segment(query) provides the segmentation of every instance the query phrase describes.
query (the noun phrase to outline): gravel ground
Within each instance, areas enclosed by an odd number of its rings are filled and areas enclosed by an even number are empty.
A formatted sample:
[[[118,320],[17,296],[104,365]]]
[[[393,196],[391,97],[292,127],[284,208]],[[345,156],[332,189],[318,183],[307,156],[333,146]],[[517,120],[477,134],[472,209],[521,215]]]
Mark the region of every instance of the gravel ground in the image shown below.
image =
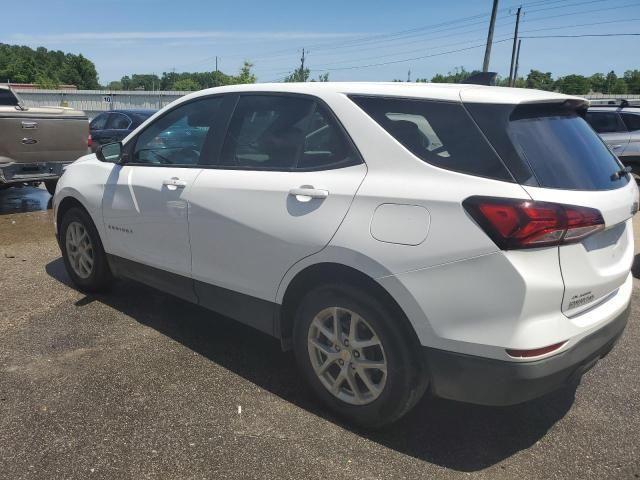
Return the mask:
[[[76,479],[333,478],[476,478],[481,479],[598,478],[640,478],[640,304],[636,279],[630,325],[615,350],[585,375],[581,385],[523,405],[506,408],[490,408],[425,398],[408,417],[387,430],[373,433],[353,430],[327,414],[303,385],[289,353],[281,353],[278,342],[251,329],[135,283],[121,281],[109,295],[85,296],[71,287],[54,240],[46,191],[31,189],[0,192],[0,479]]]

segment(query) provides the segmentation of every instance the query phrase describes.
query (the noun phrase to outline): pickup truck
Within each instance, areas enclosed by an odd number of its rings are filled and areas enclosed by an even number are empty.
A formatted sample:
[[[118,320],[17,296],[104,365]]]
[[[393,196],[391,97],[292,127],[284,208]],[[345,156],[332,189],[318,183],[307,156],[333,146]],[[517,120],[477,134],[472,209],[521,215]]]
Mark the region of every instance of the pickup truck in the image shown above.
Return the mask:
[[[0,85],[0,190],[14,186],[39,185],[43,181],[49,193],[53,194],[64,167],[78,158],[88,153],[89,131],[89,121],[84,112],[65,107],[47,107],[27,108],[16,94],[7,86]]]

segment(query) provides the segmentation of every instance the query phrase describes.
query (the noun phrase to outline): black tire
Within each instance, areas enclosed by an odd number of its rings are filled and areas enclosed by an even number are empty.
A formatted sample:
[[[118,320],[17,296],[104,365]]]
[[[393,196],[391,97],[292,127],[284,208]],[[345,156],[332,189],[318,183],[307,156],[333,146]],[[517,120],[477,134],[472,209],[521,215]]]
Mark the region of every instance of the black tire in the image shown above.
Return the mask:
[[[113,277],[108,264],[106,255],[100,238],[96,228],[88,213],[83,208],[73,207],[63,214],[59,227],[60,246],[66,269],[74,284],[82,291],[89,293],[104,291],[110,286],[113,281]],[[78,222],[84,227],[90,239],[93,252],[93,265],[90,273],[87,278],[83,278],[76,273],[72,267],[66,241],[68,228],[74,222]]]
[[[57,178],[56,180],[48,180],[44,182],[46,188],[49,193],[53,196],[55,193],[56,187],[58,182]]]
[[[293,338],[295,355],[299,368],[313,390],[332,411],[349,422],[364,428],[380,428],[397,420],[407,413],[422,397],[428,385],[428,379],[423,362],[418,350],[417,340],[402,325],[403,318],[398,318],[399,313],[372,295],[350,285],[333,285],[319,287],[311,291],[302,299],[296,313]],[[354,405],[338,398],[328,391],[316,374],[312,365],[308,348],[308,335],[314,318],[319,312],[331,307],[345,308],[354,312],[364,319],[372,327],[382,344],[387,362],[387,372],[386,381],[380,395],[369,403],[362,405]]]

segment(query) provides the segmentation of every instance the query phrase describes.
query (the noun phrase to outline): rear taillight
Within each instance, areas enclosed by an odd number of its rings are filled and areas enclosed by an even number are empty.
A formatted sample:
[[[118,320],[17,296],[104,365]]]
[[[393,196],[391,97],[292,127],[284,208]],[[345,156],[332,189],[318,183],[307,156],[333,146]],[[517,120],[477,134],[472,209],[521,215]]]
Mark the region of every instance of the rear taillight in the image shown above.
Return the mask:
[[[600,212],[591,208],[528,200],[474,196],[463,201],[463,206],[468,213],[483,229],[499,248],[506,250],[554,246],[571,243],[575,243],[596,232],[604,229],[604,221]]]
[[[90,149],[92,146],[92,137],[90,133],[88,135],[87,145]]]

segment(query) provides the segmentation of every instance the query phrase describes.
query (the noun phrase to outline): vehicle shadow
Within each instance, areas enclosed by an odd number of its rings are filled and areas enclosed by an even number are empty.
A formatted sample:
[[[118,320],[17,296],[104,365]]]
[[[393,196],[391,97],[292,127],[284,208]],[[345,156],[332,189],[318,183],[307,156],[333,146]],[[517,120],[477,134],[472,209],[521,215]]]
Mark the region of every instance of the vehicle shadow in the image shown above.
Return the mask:
[[[534,444],[543,437],[550,428],[567,413],[574,401],[575,385],[526,404],[501,408],[484,407],[437,399],[426,396],[415,409],[399,422],[383,430],[371,432],[350,427],[328,413],[311,393],[303,386],[291,352],[282,353],[278,341],[255,330],[201,308],[134,282],[122,280],[117,282],[110,293],[88,296],[75,303],[80,307],[95,301],[105,304],[181,343],[186,347],[291,403],[374,442],[415,458],[455,470],[469,472],[480,470],[495,464]],[[46,272],[55,279],[73,288],[60,257],[46,266]]]
[[[45,190],[40,188],[28,186],[28,187],[0,189],[0,215],[30,212],[47,210],[52,208],[52,196]]]

